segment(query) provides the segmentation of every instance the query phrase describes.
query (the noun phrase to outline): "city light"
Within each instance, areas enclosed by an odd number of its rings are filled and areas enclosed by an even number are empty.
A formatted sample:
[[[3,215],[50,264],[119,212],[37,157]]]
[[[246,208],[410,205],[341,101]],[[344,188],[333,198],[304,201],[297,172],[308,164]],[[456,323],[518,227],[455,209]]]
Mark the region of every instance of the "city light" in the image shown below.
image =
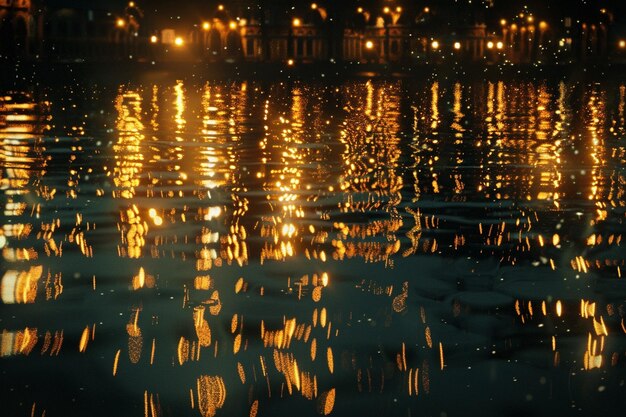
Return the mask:
[[[612,22],[617,11],[613,8],[595,9],[597,17],[571,16],[567,13],[560,17],[551,15],[551,21],[540,11],[524,6],[515,12],[503,10],[500,16],[495,8],[489,17],[481,17],[480,29],[469,31],[452,20],[444,26],[431,28],[426,33],[413,23],[424,22],[435,12],[440,12],[442,17],[449,8],[433,9],[426,5],[406,7],[396,0],[382,0],[375,11],[367,10],[359,0],[352,10],[361,16],[351,16],[357,22],[350,22],[350,13],[329,15],[324,4],[309,0],[303,5],[321,19],[309,19],[298,12],[295,7],[285,8],[284,13],[294,13],[269,31],[265,26],[235,16],[236,8],[227,3],[213,3],[214,17],[187,22],[180,16],[168,16],[181,21],[170,27],[154,26],[154,19],[145,17],[138,7],[138,1],[125,0],[126,8],[121,11],[107,13],[110,24],[118,34],[109,41],[129,51],[129,56],[143,54],[135,44],[129,45],[131,37],[143,38],[145,43],[188,47],[189,53],[203,55],[211,60],[246,61],[264,60],[286,62],[291,53],[303,56],[305,62],[345,60],[352,62],[365,61],[372,57],[368,50],[380,51],[377,63],[396,63],[401,56],[414,63],[429,62],[429,57],[440,52],[451,52],[456,55],[467,49],[467,60],[492,65],[495,50],[510,63],[545,62],[560,64],[588,58],[563,55],[564,49],[575,51],[574,45],[590,52],[589,57],[601,51],[619,56],[622,61],[626,50],[626,37],[605,36],[601,33],[622,34],[621,23]],[[330,49],[324,46],[336,42],[323,21],[352,28],[336,36],[337,46]],[[278,41],[281,46],[275,52],[267,53]],[[418,47],[422,42],[427,54],[421,54]],[[445,62],[448,55],[441,55],[436,62]],[[479,49],[469,47],[474,41],[480,45]],[[493,3],[493,0],[483,0],[479,3]],[[465,13],[465,9],[459,8],[457,13]],[[604,13],[604,21],[596,20]],[[141,59],[154,58],[141,55]],[[345,22],[336,22],[341,17]],[[184,34],[180,39],[175,34]]]
[[[294,64],[294,60],[292,59],[288,59],[287,64],[289,66],[293,66]]]

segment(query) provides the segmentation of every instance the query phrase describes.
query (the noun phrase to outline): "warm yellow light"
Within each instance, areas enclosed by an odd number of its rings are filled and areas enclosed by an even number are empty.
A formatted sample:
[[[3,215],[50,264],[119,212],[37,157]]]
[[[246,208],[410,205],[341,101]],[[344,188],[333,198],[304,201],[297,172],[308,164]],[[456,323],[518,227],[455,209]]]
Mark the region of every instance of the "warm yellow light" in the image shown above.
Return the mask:
[[[437,50],[438,49],[440,45],[438,41],[434,40],[431,42],[431,46],[433,50]]]
[[[426,7],[423,9],[424,13],[428,13],[430,12],[430,8],[428,7]]]
[[[390,8],[388,7],[384,7],[383,10],[384,13],[386,14],[390,13]]]
[[[626,48],[626,40],[620,40],[619,43],[619,47],[622,49]]]
[[[516,25],[515,23],[511,25],[511,30],[513,30],[513,31],[517,30],[517,23]]]
[[[539,27],[541,30],[545,30],[548,26],[548,25],[545,21],[541,21],[539,24]]]
[[[301,24],[301,20],[298,18],[294,18],[292,22],[292,25],[295,27],[299,27]]]
[[[403,7],[398,6],[397,8],[396,6],[396,11],[397,13],[401,13],[403,9],[401,8]]]
[[[218,4],[218,9],[219,11],[223,11],[224,9],[224,7],[221,3],[219,6]]]
[[[232,30],[236,29],[237,27],[237,23],[235,21],[231,21],[229,24],[229,28]]]
[[[294,65],[294,61],[293,59],[289,59],[287,62],[288,66],[292,66]]]
[[[318,7],[316,3],[312,3],[311,5],[311,9],[315,10]]]
[[[203,22],[202,27],[204,31],[205,29],[205,31],[210,29],[210,27],[211,27],[209,22]]]
[[[373,49],[374,45],[374,43],[370,40],[369,40],[365,42],[365,48],[369,50]]]
[[[461,48],[461,43],[457,41],[456,43],[455,41],[453,46],[455,50],[460,50]]]
[[[494,45],[494,43],[490,41],[487,44],[487,48],[489,49],[493,49]]]
[[[535,20],[534,19],[533,16],[528,16],[527,19],[528,22],[531,23]]]
[[[505,26],[507,23],[506,19],[501,19],[500,22],[501,26]]]
[[[357,13],[363,13],[363,9],[362,7],[358,7],[357,9]]]
[[[135,7],[135,3],[132,1],[130,1],[128,5],[130,7]]]
[[[502,41],[498,41],[496,45],[497,49],[501,50],[501,48],[502,50],[504,45]]]
[[[184,41],[182,37],[176,37],[174,43],[178,46],[182,46],[184,43]]]
[[[153,43],[157,43],[158,39],[156,35],[152,35],[150,38],[150,42]]]
[[[125,22],[124,19],[120,18],[118,19],[117,19],[116,23],[117,27],[123,27],[125,26]]]

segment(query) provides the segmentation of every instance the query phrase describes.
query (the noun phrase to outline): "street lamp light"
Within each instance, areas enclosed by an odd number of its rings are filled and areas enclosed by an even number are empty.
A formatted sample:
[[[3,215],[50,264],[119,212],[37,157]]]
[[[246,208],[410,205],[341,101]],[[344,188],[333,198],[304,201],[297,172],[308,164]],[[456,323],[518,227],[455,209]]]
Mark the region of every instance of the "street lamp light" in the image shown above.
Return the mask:
[[[504,45],[502,41],[498,41],[496,44],[496,48],[499,50],[502,50]]]
[[[154,44],[158,42],[158,37],[156,35],[152,35],[150,38],[150,42]]]
[[[202,29],[206,31],[210,30],[211,26],[209,22],[203,22],[202,27]]]
[[[116,22],[116,26],[120,28],[124,27],[125,25],[125,20],[121,18],[118,18]]]
[[[178,36],[180,37],[176,37],[174,42],[176,46],[180,47],[184,45],[184,41],[182,37]]]
[[[371,40],[367,40],[365,43],[365,48],[369,50],[372,50],[374,46],[374,44]]]
[[[453,46],[455,50],[460,50],[461,48],[461,43],[457,41],[458,42],[454,42]]]
[[[618,44],[620,49],[626,49],[626,40],[620,40]]]
[[[298,18],[294,18],[292,22],[293,27],[297,27],[301,26],[301,20]]]
[[[431,46],[433,50],[435,50],[439,49],[440,45],[438,41],[437,40],[433,40],[431,43]]]

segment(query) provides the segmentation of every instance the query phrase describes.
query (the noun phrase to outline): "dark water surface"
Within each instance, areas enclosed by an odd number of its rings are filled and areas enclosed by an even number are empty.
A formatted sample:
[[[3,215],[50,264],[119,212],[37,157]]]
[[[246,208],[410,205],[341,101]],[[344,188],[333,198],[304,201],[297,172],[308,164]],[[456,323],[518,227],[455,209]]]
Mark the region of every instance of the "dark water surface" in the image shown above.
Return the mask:
[[[1,304],[0,409],[1,416],[309,416],[329,414],[339,416],[618,416],[626,405],[626,279],[624,242],[626,203],[626,86],[618,82],[417,80],[392,81],[359,79],[325,83],[149,81],[115,85],[52,85],[4,93],[0,103]]]

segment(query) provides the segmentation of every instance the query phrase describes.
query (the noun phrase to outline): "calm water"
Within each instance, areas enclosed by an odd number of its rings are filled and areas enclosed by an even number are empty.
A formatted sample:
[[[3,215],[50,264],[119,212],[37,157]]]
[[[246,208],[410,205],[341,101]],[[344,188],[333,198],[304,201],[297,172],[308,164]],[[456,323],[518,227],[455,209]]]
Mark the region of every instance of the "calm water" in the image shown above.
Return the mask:
[[[388,81],[362,79],[331,83],[198,83],[166,80],[120,85],[57,85],[4,93],[0,106],[1,302],[0,402],[3,416],[315,416],[444,416],[621,415],[626,405],[626,287],[623,242],[626,198],[626,86],[618,83],[418,80]]]

